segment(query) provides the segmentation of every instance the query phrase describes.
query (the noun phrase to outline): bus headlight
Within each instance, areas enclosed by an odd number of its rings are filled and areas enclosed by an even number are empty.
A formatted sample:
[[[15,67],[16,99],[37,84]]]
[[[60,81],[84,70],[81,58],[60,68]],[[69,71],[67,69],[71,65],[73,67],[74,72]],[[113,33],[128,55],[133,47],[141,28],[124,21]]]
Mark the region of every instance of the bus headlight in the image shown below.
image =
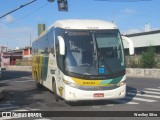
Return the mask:
[[[65,80],[63,80],[65,84],[75,88],[79,87],[77,85],[77,84],[70,82],[69,82]]]
[[[122,86],[126,84],[126,80],[120,82],[116,85],[118,86]]]

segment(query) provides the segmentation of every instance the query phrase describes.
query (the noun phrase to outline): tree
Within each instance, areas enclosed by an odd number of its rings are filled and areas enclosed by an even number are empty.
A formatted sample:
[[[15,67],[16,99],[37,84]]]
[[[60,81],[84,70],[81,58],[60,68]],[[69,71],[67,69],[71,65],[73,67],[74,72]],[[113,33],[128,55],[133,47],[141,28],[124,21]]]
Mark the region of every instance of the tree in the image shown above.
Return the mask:
[[[156,67],[155,53],[155,48],[151,46],[147,48],[146,52],[144,52],[142,53],[141,62],[143,68],[152,68]]]

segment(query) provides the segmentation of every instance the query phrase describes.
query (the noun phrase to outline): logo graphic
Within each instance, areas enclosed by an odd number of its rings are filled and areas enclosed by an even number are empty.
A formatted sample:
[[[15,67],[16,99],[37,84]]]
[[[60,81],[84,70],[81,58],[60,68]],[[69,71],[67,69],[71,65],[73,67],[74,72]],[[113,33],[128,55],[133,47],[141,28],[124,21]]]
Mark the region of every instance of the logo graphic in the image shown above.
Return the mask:
[[[2,117],[11,117],[11,112],[2,112]]]
[[[100,67],[99,69],[99,73],[102,74],[106,73],[105,72],[105,68],[104,67]]]
[[[63,94],[63,89],[65,88],[61,87],[59,88],[60,96],[64,95]]]

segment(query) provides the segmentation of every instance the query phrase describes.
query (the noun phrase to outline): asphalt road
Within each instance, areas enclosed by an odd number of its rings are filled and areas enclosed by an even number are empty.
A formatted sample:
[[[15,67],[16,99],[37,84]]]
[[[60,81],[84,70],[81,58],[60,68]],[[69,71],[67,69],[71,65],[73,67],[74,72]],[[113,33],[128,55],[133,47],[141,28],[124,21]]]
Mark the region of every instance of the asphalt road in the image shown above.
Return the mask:
[[[52,93],[48,90],[44,88],[39,89],[37,88],[34,80],[32,80],[32,77],[30,72],[22,72],[8,71],[4,71],[3,74],[2,78],[0,80],[0,87],[2,87],[5,91],[5,97],[2,102],[1,100],[0,103],[0,111],[160,111],[160,81],[159,79],[137,78],[127,78],[127,94],[126,98],[117,100],[94,101],[77,102],[73,103],[67,103],[63,101],[56,102]]]

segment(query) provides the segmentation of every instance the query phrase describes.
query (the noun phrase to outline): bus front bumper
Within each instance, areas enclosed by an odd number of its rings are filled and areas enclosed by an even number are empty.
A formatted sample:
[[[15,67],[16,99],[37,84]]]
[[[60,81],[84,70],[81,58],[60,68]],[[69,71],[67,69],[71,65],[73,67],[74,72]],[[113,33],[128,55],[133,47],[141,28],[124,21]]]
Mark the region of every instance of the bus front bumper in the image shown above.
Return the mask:
[[[63,98],[67,101],[74,101],[89,100],[104,100],[117,99],[124,98],[126,94],[126,84],[123,84],[125,85],[119,87],[115,89],[109,90],[100,90],[88,91],[75,88],[71,87],[72,86],[65,85],[65,88],[63,92],[62,98]]]

